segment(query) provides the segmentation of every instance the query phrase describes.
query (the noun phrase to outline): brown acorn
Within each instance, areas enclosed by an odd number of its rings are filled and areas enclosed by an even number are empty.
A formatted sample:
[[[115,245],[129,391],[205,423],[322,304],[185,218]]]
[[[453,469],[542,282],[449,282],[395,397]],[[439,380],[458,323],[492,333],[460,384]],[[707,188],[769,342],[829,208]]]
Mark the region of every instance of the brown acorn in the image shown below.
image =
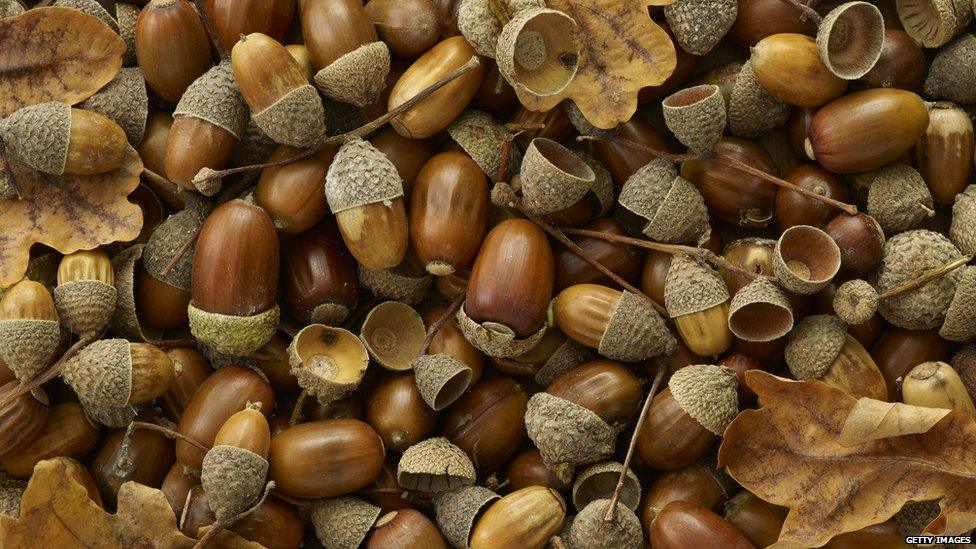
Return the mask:
[[[699,505],[681,501],[674,501],[665,506],[653,523],[644,525],[648,537],[654,549],[677,549],[685,547],[696,547],[702,549],[753,549],[753,545],[746,537],[727,521],[715,513]]]
[[[820,201],[809,198],[791,189],[784,188],[778,191],[775,198],[774,215],[778,228],[782,231],[796,225],[810,225],[822,229],[836,214],[835,209]],[[787,181],[807,190],[843,202],[850,202],[851,198],[849,190],[833,175],[820,167],[812,165],[799,165],[784,177]]]
[[[884,256],[885,235],[881,227],[873,217],[863,213],[853,215],[839,214],[827,224],[824,230],[834,241],[838,245],[841,255],[841,273],[853,277],[863,276],[872,270],[880,263]]]
[[[473,484],[476,478],[476,473],[472,462],[462,450],[443,437],[427,438],[404,451],[397,466],[397,480],[399,485],[408,490],[432,493],[452,490]]]
[[[730,295],[724,282],[713,269],[703,262],[688,255],[678,254],[672,258],[665,285],[664,297],[669,316],[673,319],[678,331],[689,350],[700,356],[715,356],[725,351],[731,343],[732,335],[728,325]]]
[[[210,45],[205,28],[198,14],[191,4],[185,0],[151,0],[139,13],[135,30],[135,49],[138,62],[151,88],[166,102],[176,104],[191,83],[211,67]]]
[[[309,157],[278,167],[265,168],[261,174],[255,194],[256,202],[269,213],[279,231],[285,234],[294,234],[308,230],[321,220],[329,211],[322,189],[328,169],[337,151],[334,147],[328,147]],[[268,163],[273,163],[296,156],[300,151],[292,147],[282,145],[277,148],[268,159]]]
[[[726,473],[707,464],[704,460],[681,468],[663,472],[655,478],[648,488],[647,493],[640,505],[640,515],[642,523],[649,528],[663,508],[673,501],[682,501],[699,505],[705,508],[715,510],[727,500],[733,487],[730,477]]]
[[[393,511],[379,518],[373,526],[365,545],[367,549],[447,549],[447,545],[435,524],[422,513],[413,509],[402,509],[397,511]]]
[[[757,547],[767,547],[777,541],[784,521],[788,513],[788,509],[766,502],[747,490],[743,490],[726,503],[724,509],[723,517],[752,542]]]
[[[160,404],[171,420],[179,421],[183,412],[198,389],[213,372],[209,363],[197,350],[186,347],[176,347],[164,350],[173,362],[174,368],[179,370],[180,374],[171,382],[169,390],[161,397]]]
[[[62,324],[70,331],[84,338],[94,336],[105,328],[115,310],[118,293],[114,285],[114,273],[110,260],[100,248],[88,251],[79,251],[65,256],[58,267],[58,284],[53,293],[54,301]]]
[[[893,400],[900,394],[901,381],[914,366],[927,361],[948,361],[952,355],[951,343],[938,336],[936,330],[910,330],[894,326],[888,326],[872,347],[871,354],[883,375],[887,385],[888,393]]]
[[[937,204],[952,204],[956,195],[963,191],[969,183],[969,175],[973,172],[974,146],[974,134],[972,121],[964,110],[950,103],[936,102],[929,110],[929,123],[926,130],[916,145],[914,153],[915,164]]]
[[[474,385],[467,394],[458,399],[443,418],[440,433],[470,456],[477,471],[483,474],[494,472],[502,467],[519,449],[525,438],[524,418],[528,396],[520,384],[508,378],[499,378]]]
[[[626,280],[633,280],[641,270],[641,257],[631,246],[590,237],[570,237],[588,256],[596,260]],[[554,248],[554,259],[555,271],[554,286],[556,290],[561,290],[574,284],[587,283],[597,283],[604,284],[608,281],[603,274],[565,246],[560,245]],[[619,222],[611,218],[600,218],[586,225],[584,229],[620,236],[627,236],[625,229]]]
[[[328,327],[320,324],[310,324],[296,334],[287,350],[291,367],[291,373],[305,392],[315,397],[325,406],[348,395],[358,387],[365,373],[369,360],[366,348],[360,339],[350,332],[341,328]]]
[[[409,0],[405,1],[387,0],[371,0],[364,6],[375,27],[380,39],[388,45],[393,55],[400,57],[412,57],[422,54],[435,44],[439,37],[440,16],[434,3],[429,0]]]
[[[125,439],[126,431],[120,430],[114,433],[103,445],[92,461],[91,468],[92,476],[104,500],[111,509],[117,506],[117,494],[124,483],[131,481],[153,488],[159,488],[174,462],[174,443],[161,433],[147,430],[134,430],[127,442]]]
[[[740,0],[735,21],[729,30],[728,36],[739,45],[743,47],[750,47],[766,36],[783,33],[792,33],[814,35],[816,31],[816,26],[812,19],[798,17],[796,8],[776,0]]]
[[[30,478],[36,464],[40,461],[57,457],[63,457],[82,460],[94,450],[99,440],[99,427],[88,420],[81,405],[77,403],[64,403],[51,408],[46,425],[37,437],[27,445],[14,452],[4,455],[0,462],[7,474],[15,478],[24,479]]]
[[[99,406],[121,407],[130,404],[140,404],[148,402],[166,393],[176,374],[173,362],[167,355],[155,346],[145,343],[131,343],[123,339],[108,339],[95,342],[81,349],[65,363],[61,378],[78,393],[80,400]]]
[[[199,486],[199,477],[194,474],[178,462],[175,462],[166,474],[160,486],[160,490],[166,497],[171,507],[178,518],[183,514],[183,510],[192,489]]]
[[[394,165],[403,182],[404,196],[412,196],[412,189],[417,176],[428,161],[434,156],[436,151],[428,139],[413,139],[400,135],[394,128],[387,128],[377,134],[369,140],[374,147],[385,155]]]
[[[556,476],[545,464],[539,451],[533,447],[522,451],[510,460],[505,471],[505,478],[508,482],[509,487],[514,491],[531,486],[546,486],[561,492],[568,487],[568,483]]]
[[[302,324],[313,323],[331,325],[337,325],[346,319],[356,306],[358,285],[355,259],[346,248],[334,220],[325,219],[310,229],[282,242],[282,287],[286,305],[291,315]]]
[[[6,289],[0,299],[0,355],[8,368],[24,383],[28,382],[47,367],[61,345],[61,330],[53,298],[47,288],[40,283],[25,279]]]
[[[920,46],[910,35],[902,30],[889,28],[884,31],[884,39],[880,56],[877,62],[869,72],[863,76],[862,80],[871,87],[878,88],[897,88],[914,91],[920,88],[926,72],[924,55]]]
[[[224,520],[237,514],[249,507],[261,494],[269,465],[267,459],[272,438],[266,417],[259,411],[263,403],[248,403],[244,410],[235,413],[225,421],[215,436],[214,444],[204,457],[201,471],[201,482],[208,497],[208,502],[218,520]]]
[[[553,535],[560,531],[565,517],[566,506],[561,496],[550,488],[535,486],[516,491],[494,502],[477,520],[471,532],[469,546],[473,549],[485,549],[502,546],[519,547],[527,549],[542,549]]]
[[[759,41],[751,50],[750,64],[760,83],[771,92],[785,102],[794,105],[812,107],[822,105],[842,95],[846,89],[848,82],[830,72],[821,59],[816,42],[812,37],[799,34],[784,33],[769,36]]]
[[[976,408],[960,376],[952,366],[943,362],[924,362],[914,367],[905,377],[901,387],[903,402],[910,405],[957,410],[972,417],[976,417]]]
[[[411,446],[428,437],[435,427],[437,417],[433,410],[424,402],[411,373],[384,372],[375,381],[366,400],[366,422],[370,424],[383,439],[386,447],[395,452],[402,452]]]
[[[22,394],[6,402],[0,409],[0,459],[25,447],[41,435],[47,423],[50,413],[49,401],[42,388],[33,392]],[[9,381],[0,387],[0,398],[4,399],[20,385],[15,381]]]
[[[213,25],[216,37],[229,52],[241,36],[256,32],[261,32],[280,42],[284,39],[295,12],[295,3],[290,0],[277,0],[270,2],[261,2],[250,0],[206,0],[206,13]]]

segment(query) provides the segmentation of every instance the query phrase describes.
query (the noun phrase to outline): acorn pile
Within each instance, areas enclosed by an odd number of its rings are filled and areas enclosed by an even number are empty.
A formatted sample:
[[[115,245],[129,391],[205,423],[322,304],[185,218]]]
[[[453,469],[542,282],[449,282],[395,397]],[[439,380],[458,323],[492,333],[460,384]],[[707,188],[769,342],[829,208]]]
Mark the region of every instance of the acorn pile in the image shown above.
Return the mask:
[[[591,38],[575,19],[540,0],[178,0],[138,2],[59,0],[54,5],[94,16],[126,40],[125,68],[104,89],[77,106],[54,101],[23,107],[0,121],[5,156],[47,174],[102,174],[119,166],[131,144],[146,164],[142,185],[129,198],[142,208],[146,225],[138,239],[70,253],[36,252],[23,279],[2,291],[0,314],[0,513],[12,516],[35,463],[59,455],[85,462],[104,507],[112,511],[120,484],[130,480],[163,490],[185,535],[197,539],[224,527],[268,548],[593,548],[764,547],[776,541],[786,511],[740,488],[714,461],[724,431],[741,410],[759,405],[742,377],[749,369],[824,382],[852,396],[976,412],[976,209],[972,115],[976,115],[976,40],[971,3],[960,0],[891,0],[814,3],[813,8],[781,0],[678,0],[648,13],[674,39],[678,66],[663,85],[641,89],[636,114],[612,128],[597,127],[569,98],[546,112],[531,112],[519,99],[562,94],[584,66]],[[874,545],[919,532],[915,506],[862,534]],[[19,0],[0,0],[0,18],[24,13]]]

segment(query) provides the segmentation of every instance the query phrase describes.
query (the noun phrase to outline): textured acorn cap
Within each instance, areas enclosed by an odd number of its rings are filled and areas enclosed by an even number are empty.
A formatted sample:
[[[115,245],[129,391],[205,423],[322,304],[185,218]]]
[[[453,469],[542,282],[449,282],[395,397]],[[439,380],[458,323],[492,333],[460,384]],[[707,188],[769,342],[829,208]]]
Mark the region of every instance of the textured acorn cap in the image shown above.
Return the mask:
[[[7,366],[21,382],[27,383],[49,366],[60,347],[62,336],[60,322],[53,320],[17,319],[0,320],[0,355]]]
[[[563,106],[568,118],[577,131],[581,135],[608,138],[614,137],[617,132],[613,129],[602,129],[592,125],[573,100],[569,99],[562,102]]]
[[[447,491],[473,484],[476,478],[474,467],[469,457],[459,448],[442,436],[424,440],[408,448],[403,453],[397,466],[397,482],[404,489],[429,493]]]
[[[369,204],[390,201],[403,195],[402,180],[393,164],[384,153],[374,147],[368,142],[358,138],[353,138],[346,141],[335,156],[327,173],[325,185],[326,198],[332,212],[337,213]]]
[[[472,370],[468,365],[454,357],[446,354],[421,355],[413,360],[412,366],[418,391],[426,403],[435,411],[442,410],[457,400],[468,389],[472,376]]]
[[[14,17],[23,13],[26,11],[23,5],[17,0],[0,0],[0,18]]]
[[[126,427],[138,416],[138,410],[133,405],[127,405],[119,407],[100,405],[80,400],[86,415],[90,421],[103,425],[112,429],[121,429]]]
[[[621,473],[624,468],[623,464],[613,461],[609,461],[590,466],[578,474],[572,488],[572,501],[577,510],[581,511],[593,501],[604,499],[608,499],[613,495]],[[632,510],[637,510],[641,497],[641,487],[639,479],[632,470],[628,469],[625,477],[624,486],[620,494],[620,503]]]
[[[663,160],[653,160],[633,173],[627,180],[621,190],[618,201],[622,207],[648,221],[641,232],[653,240],[666,243],[685,244],[696,243],[709,230],[708,221],[708,212],[703,197],[693,185],[679,176],[671,163]]]
[[[574,151],[593,171],[595,175],[595,179],[593,184],[590,189],[601,206],[597,214],[598,217],[606,215],[615,205],[615,189],[611,174],[609,172],[602,162],[591,156],[584,151]]]
[[[384,368],[395,371],[403,371],[411,369],[413,360],[421,351],[426,335],[426,329],[420,315],[410,306],[397,301],[388,301],[375,306],[365,317],[360,332],[360,338],[371,356]]]
[[[872,69],[880,57],[884,40],[885,26],[883,16],[877,7],[865,1],[856,1],[842,4],[831,10],[820,22],[816,40],[821,59],[826,67],[835,75],[846,80],[854,80],[862,77]]]
[[[500,499],[499,495],[487,488],[473,485],[449,491],[441,492],[434,495],[434,504],[437,523],[448,542],[454,547],[461,549],[467,549],[471,530],[478,515],[496,500]]]
[[[498,37],[502,30],[503,26],[494,15],[490,9],[488,0],[462,0],[457,10],[457,24],[460,31],[479,55],[495,59]],[[543,0],[497,0],[496,4],[511,16],[523,10],[534,7],[545,7]]]
[[[250,112],[238,88],[229,60],[223,60],[192,82],[180,99],[172,116],[176,117],[187,116],[203,120],[223,129],[238,139],[243,136],[250,116]]]
[[[887,241],[883,260],[877,271],[876,288],[879,294],[887,291],[930,270],[939,268],[963,256],[943,234],[925,230],[913,230],[896,235]],[[882,300],[878,311],[889,322],[905,329],[935,329],[941,326],[945,319],[945,314],[955,293],[956,285],[962,272],[956,269],[920,287]]]
[[[587,348],[567,337],[564,342],[559,346],[534,375],[534,379],[540,386],[545,387],[564,373],[584,363],[591,359],[591,353]]]
[[[277,305],[266,311],[250,316],[236,316],[208,312],[197,308],[191,302],[188,308],[190,330],[194,337],[220,353],[237,356],[249,356],[269,341],[277,329],[281,312]]]
[[[148,96],[144,77],[139,66],[129,68],[122,68],[115,78],[98,92],[80,104],[81,108],[102,114],[117,123],[125,132],[129,142],[133,147],[137,147],[142,141],[144,135],[148,114]]]
[[[678,177],[678,173],[672,162],[661,159],[655,159],[639,168],[632,174],[628,178],[621,189],[618,199],[619,204],[629,211],[645,219],[652,219],[663,202],[674,179]]]
[[[704,365],[692,365],[680,369],[673,374],[669,382],[669,388],[674,399],[685,412],[712,433],[721,436],[728,425],[738,413],[738,405],[737,390],[738,380],[734,371],[724,366]]]
[[[845,281],[838,287],[835,293],[833,301],[833,308],[836,315],[845,323],[849,325],[860,325],[870,320],[877,311],[879,300],[877,291],[867,281],[856,279]]]
[[[381,509],[361,499],[348,496],[341,496],[317,501],[311,506],[311,521],[315,529],[316,537],[326,547],[332,549],[355,549],[360,546],[381,513]]]
[[[470,318],[465,311],[463,303],[456,315],[458,325],[466,339],[474,346],[489,356],[500,358],[514,358],[526,353],[538,345],[546,331],[545,322],[537,332],[525,338],[520,339],[514,331],[502,324],[491,322],[479,323]]]
[[[608,499],[593,500],[575,516],[566,542],[568,549],[641,549],[643,545],[643,535],[640,521],[633,511],[628,506],[617,505],[615,509],[615,515],[610,521],[604,520],[612,500]]]
[[[895,4],[899,18],[906,32],[916,41],[926,48],[936,48],[945,44],[966,27],[972,19],[972,7],[970,3],[964,0],[896,0]]]
[[[718,85],[704,84],[683,89],[669,96],[662,101],[663,114],[666,125],[680,142],[688,147],[689,151],[695,153],[703,153],[710,152],[721,137],[726,126],[726,108],[724,99]]]
[[[579,66],[580,44],[577,35],[577,25],[574,19],[560,11],[540,7],[522,10],[506,24],[499,35],[496,48],[496,60],[500,74],[519,92],[539,97],[551,96],[563,92],[575,76]]]
[[[665,303],[669,316],[673,318],[709,309],[727,302],[729,297],[728,289],[723,280],[714,270],[701,260],[686,254],[674,254],[666,278],[664,289],[664,295]]]
[[[27,481],[12,478],[0,469],[0,516],[8,516],[17,519],[20,515],[20,503],[23,493],[27,487]],[[1,17],[3,12],[0,12]]]
[[[370,270],[358,264],[358,276],[360,285],[368,290],[378,297],[393,299],[411,305],[416,305],[423,299],[433,281],[433,277],[425,271],[422,276],[414,277],[397,268],[378,270]]]
[[[183,250],[189,240],[194,240],[207,214],[208,207],[202,208],[190,206],[166,218],[156,227],[142,251],[144,269],[156,279],[176,288],[189,291],[191,286],[192,270],[195,253],[195,242],[190,244],[181,257],[173,263],[178,253]],[[171,268],[164,275],[163,272],[172,262]]]
[[[319,324],[312,324],[300,330],[292,340],[287,349],[291,373],[297,380],[300,387],[318,399],[321,404],[327,405],[352,393],[359,385],[365,374],[369,361],[369,356],[365,347],[356,335],[341,328],[334,328]]]
[[[64,327],[83,338],[97,334],[105,328],[114,314],[118,295],[116,288],[110,284],[97,280],[76,280],[59,285],[54,289],[53,296],[60,320]]]
[[[0,120],[0,136],[7,150],[24,164],[41,172],[57,175],[63,174],[66,162],[71,123],[71,108],[68,104],[57,102],[47,102],[23,107]]]
[[[112,265],[115,276],[115,286],[117,290],[117,300],[114,313],[109,323],[109,328],[115,333],[135,342],[148,341],[159,338],[162,332],[149,326],[142,326],[136,311],[135,296],[135,283],[137,272],[137,267],[142,259],[145,246],[141,244],[136,244],[115,255],[112,259]]]
[[[521,191],[526,208],[539,215],[552,213],[567,208],[584,197],[595,182],[595,174],[590,167],[571,151],[553,140],[542,138],[536,138],[531,141],[523,157],[520,171],[521,179]]]
[[[976,103],[976,71],[971,70],[976,64],[976,37],[969,33],[963,33],[960,37],[948,45],[938,50],[932,61],[924,85],[925,94],[935,98],[947,100],[961,104]]]
[[[128,3],[118,2],[115,5],[115,14],[120,34],[126,46],[126,50],[123,56],[123,66],[129,66],[133,65],[137,62],[135,51],[135,31],[137,19],[142,8]]]
[[[759,342],[773,341],[787,334],[793,329],[794,319],[791,304],[782,290],[767,277],[758,277],[738,290],[730,303],[728,326],[733,334],[744,341]]]
[[[122,407],[128,403],[132,387],[132,360],[130,344],[126,339],[107,339],[94,342],[81,349],[65,363],[61,375],[62,379],[85,401],[100,406]]]
[[[790,112],[790,106],[782,101],[763,86],[755,75],[750,61],[746,61],[742,66],[735,79],[728,101],[728,124],[731,134],[742,137],[757,137],[776,127],[783,125],[788,119]]]
[[[508,181],[521,163],[521,154],[517,145],[503,125],[497,122],[488,114],[478,110],[468,109],[446,128],[451,137],[479,166],[485,173],[491,181],[498,179],[504,142],[509,141],[509,148],[506,174],[501,174],[502,180]]]
[[[917,170],[905,164],[890,164],[872,171],[867,177],[870,182],[867,197],[867,213],[876,219],[886,233],[893,233],[915,228],[927,218],[934,215],[933,198],[924,180]]]
[[[683,50],[694,55],[703,55],[711,51],[725,35],[735,21],[737,13],[737,0],[680,0],[665,7],[664,12],[668,24],[678,43]]]
[[[962,273],[957,284],[954,296],[947,310],[944,323],[938,334],[946,340],[963,342],[973,338],[976,334],[976,267],[969,266],[962,269]]]
[[[275,142],[296,147],[307,147],[313,145],[325,135],[326,129],[322,102],[315,87],[310,84],[305,84],[294,89],[260,112],[251,114],[254,122]]]
[[[592,463],[607,459],[613,453],[616,435],[612,427],[591,410],[567,400],[541,391],[529,399],[525,415],[525,424],[528,435],[540,452],[546,466],[558,475],[571,478],[571,475],[559,475],[563,471],[577,465]]]
[[[101,4],[95,0],[58,0],[51,5],[58,7],[62,7],[74,9],[80,11],[97,19],[109,27],[115,32],[120,32],[117,23]]]
[[[268,159],[277,146],[274,140],[270,137],[256,124],[251,115],[240,142],[233,150],[229,159],[229,165],[236,167],[262,163]]]
[[[948,236],[952,243],[962,252],[969,255],[976,254],[976,185],[970,185],[963,192],[956,195],[952,210],[952,216]]]
[[[386,78],[390,69],[390,53],[387,45],[380,40],[359,46],[354,50],[343,55],[315,74],[314,79],[315,85],[323,94],[336,101],[362,107],[375,103],[386,84]]]
[[[822,230],[808,225],[796,225],[785,230],[777,241],[773,252],[773,271],[779,283],[787,289],[799,294],[812,294],[826,286],[839,271],[841,263],[840,249],[834,240]]]
[[[313,308],[311,315],[311,322],[317,324],[322,324],[328,326],[337,326],[346,320],[351,312],[349,308],[344,305],[336,303],[322,303]]]
[[[647,298],[623,290],[616,307],[611,314],[597,350],[601,354],[608,358],[625,362],[633,362],[673,352],[676,342],[673,335]]]
[[[847,336],[846,325],[838,317],[831,315],[812,315],[802,320],[793,331],[785,350],[785,359],[793,376],[798,380],[819,379],[827,372],[841,351]]]
[[[266,459],[253,451],[229,445],[217,445],[206,452],[203,459],[200,479],[209,505],[218,521],[232,517],[245,510],[258,499],[262,492],[269,465]]]

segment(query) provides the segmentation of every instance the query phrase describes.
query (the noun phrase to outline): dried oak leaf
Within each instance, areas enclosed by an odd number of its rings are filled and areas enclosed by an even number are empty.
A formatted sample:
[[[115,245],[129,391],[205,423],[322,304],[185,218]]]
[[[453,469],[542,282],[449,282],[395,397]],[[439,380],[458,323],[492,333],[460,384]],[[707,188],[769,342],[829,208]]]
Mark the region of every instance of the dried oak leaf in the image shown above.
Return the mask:
[[[837,535],[887,521],[908,501],[940,500],[941,515],[925,527],[924,533],[936,535],[960,535],[976,525],[976,421],[959,411],[950,412],[925,433],[903,435],[844,446],[839,442],[848,417],[858,404],[854,398],[817,380],[792,381],[759,371],[746,372],[746,383],[759,397],[762,408],[744,411],[727,427],[717,460],[740,484],[764,500],[790,509],[775,547],[819,547]]]
[[[547,111],[566,98],[572,98],[588,121],[599,128],[610,129],[630,119],[636,110],[638,91],[643,87],[659,85],[671,75],[676,65],[676,50],[668,34],[649,17],[647,6],[671,4],[674,0],[547,0],[548,7],[564,12],[576,21],[581,52],[577,74],[564,91],[553,96],[541,97],[519,92],[519,100],[529,109],[535,111]]]
[[[138,186],[143,164],[137,152],[129,146],[126,158],[120,166],[111,172],[92,176],[65,175],[57,176],[37,172],[8,158],[8,168],[15,181],[20,200],[0,200],[0,287],[9,286],[22,278],[27,269],[30,247],[35,243],[45,244],[65,254],[118,241],[130,241],[139,235],[143,220],[141,208],[127,200],[127,196]]]
[[[68,458],[55,458],[38,463],[21,500],[20,519],[0,515],[0,547],[44,547],[118,549],[142,548],[191,549],[196,541],[183,535],[177,527],[175,515],[161,491],[131,481],[122,485],[118,494],[118,512],[113,515],[106,512],[89,498],[87,491],[71,474],[71,470],[79,465]],[[225,531],[217,535],[213,547],[236,549],[261,549],[262,545],[248,541],[233,533]]]

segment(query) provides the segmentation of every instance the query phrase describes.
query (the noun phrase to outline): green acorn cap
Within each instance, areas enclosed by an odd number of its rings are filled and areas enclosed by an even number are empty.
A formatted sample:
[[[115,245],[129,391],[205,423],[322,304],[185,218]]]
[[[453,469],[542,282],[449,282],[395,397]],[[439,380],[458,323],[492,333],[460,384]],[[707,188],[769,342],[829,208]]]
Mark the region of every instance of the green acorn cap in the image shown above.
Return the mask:
[[[680,369],[673,374],[669,382],[669,388],[674,399],[685,412],[712,433],[721,436],[728,425],[738,413],[738,403],[737,390],[738,380],[734,371],[724,366],[704,365],[692,365]]]
[[[186,116],[201,119],[228,132],[239,140],[244,134],[250,115],[248,108],[238,88],[229,60],[223,60],[192,82],[182,96],[175,109],[173,116],[178,117]]]
[[[493,322],[478,323],[468,316],[462,303],[456,315],[458,325],[466,339],[474,346],[489,356],[500,358],[515,358],[528,352],[538,345],[546,331],[545,322],[537,332],[525,338],[518,338],[517,334],[507,326]]]
[[[719,275],[703,261],[686,254],[674,254],[666,278],[664,289],[664,297],[668,315],[673,318],[709,309],[727,302],[730,296],[726,285]]]
[[[423,492],[440,492],[454,489],[473,484],[476,478],[474,467],[469,457],[459,448],[443,437],[437,437],[424,440],[408,448],[403,453],[397,466],[397,480],[399,485],[405,489]]]
[[[960,104],[967,104],[976,103],[976,73],[971,68],[976,65],[976,37],[969,33],[963,33],[959,38],[937,51],[932,61],[924,85],[925,94],[934,98],[947,100]]]
[[[420,355],[412,361],[412,367],[419,393],[427,404],[435,411],[443,410],[463,395],[468,388],[472,377],[472,370],[468,365],[453,356],[445,354]]]
[[[592,501],[577,514],[572,523],[567,540],[569,549],[642,549],[644,545],[641,524],[635,513],[629,507],[618,504],[615,508],[615,515],[609,522],[605,518],[611,503],[609,498]]]
[[[56,286],[53,296],[60,320],[64,327],[83,338],[96,335],[105,328],[115,312],[118,294],[117,290],[113,285],[97,280],[76,280]]]
[[[345,142],[335,156],[326,176],[325,189],[326,198],[331,211],[336,214],[340,212],[369,204],[390,201],[403,196],[402,180],[393,164],[386,155],[368,142],[358,138],[352,138]]]
[[[611,314],[605,331],[598,346],[598,352],[610,359],[628,362],[643,360],[673,352],[676,342],[673,335],[648,299],[625,290],[623,291],[615,309]]]
[[[736,19],[738,4],[736,0],[679,0],[665,7],[664,14],[675,39],[683,50],[694,55],[706,55],[724,37]]]
[[[528,402],[525,415],[525,424],[528,436],[539,450],[546,466],[555,473],[568,481],[572,476],[564,474],[574,466],[602,461],[608,458],[614,451],[616,435],[614,429],[595,413],[589,409],[559,397],[541,391],[532,396]]]
[[[510,179],[521,162],[521,153],[508,131],[490,115],[481,111],[470,109],[463,113],[449,125],[446,131],[451,137],[479,166],[485,173],[491,182],[499,177],[503,144],[510,140],[506,173],[501,176],[506,181]]]
[[[81,108],[102,114],[119,125],[125,132],[129,142],[135,148],[142,142],[148,117],[148,97],[145,80],[140,67],[121,68],[117,76],[108,84],[95,94],[80,104]]]
[[[969,255],[976,254],[976,185],[969,185],[963,192],[956,195],[952,210],[951,224],[948,232],[948,236],[952,243],[962,252]]]
[[[278,306],[251,316],[238,316],[213,313],[199,309],[191,302],[188,308],[190,330],[193,336],[220,353],[237,356],[249,356],[267,343],[277,330],[280,314]]]
[[[908,230],[916,227],[926,219],[934,214],[933,198],[924,180],[917,170],[905,164],[891,164],[871,171],[867,200],[867,213],[876,219],[885,232],[892,233]]]
[[[680,142],[688,147],[689,151],[695,153],[710,153],[722,135],[726,125],[726,108],[723,96],[718,86],[709,84],[704,84],[680,90],[669,96],[662,101],[663,114],[666,125]]]
[[[578,474],[572,488],[572,501],[577,510],[580,511],[594,501],[604,499],[609,499],[615,491],[620,475],[624,468],[623,464],[613,461],[609,461],[589,466]],[[638,477],[632,470],[628,468],[619,502],[635,512],[641,500],[641,486]]]
[[[836,315],[845,323],[849,325],[860,325],[870,320],[877,311],[879,300],[877,291],[867,281],[856,279],[845,281],[837,288],[833,301],[833,308]]]
[[[27,383],[48,367],[61,346],[62,336],[61,327],[58,321],[52,320],[21,319],[0,320],[0,358],[22,383]]]
[[[326,129],[322,102],[315,87],[310,84],[305,84],[294,89],[260,112],[251,114],[254,122],[272,139],[278,143],[299,147],[308,147],[314,145],[325,135]]]
[[[321,70],[314,77],[315,85],[325,95],[337,101],[360,107],[364,107],[376,102],[386,84],[386,78],[390,69],[390,53],[387,45],[380,40],[360,46],[356,49],[343,55]]]
[[[317,501],[311,506],[311,521],[315,529],[316,537],[326,547],[332,549],[355,549],[360,546],[381,513],[381,509],[361,499],[348,496],[341,496]]]
[[[59,102],[49,102],[27,106],[19,109],[0,121],[0,136],[7,150],[23,163],[28,166],[42,172],[55,175],[63,175],[66,161],[71,124],[71,105]]]
[[[793,331],[785,350],[785,359],[793,376],[798,380],[819,379],[828,371],[840,353],[847,336],[847,326],[835,315],[812,315],[802,320]]]
[[[467,548],[471,530],[479,514],[495,501],[501,499],[499,495],[487,488],[473,485],[438,493],[434,496],[435,513],[438,526],[449,543],[456,548]]]
[[[756,77],[750,62],[746,61],[742,66],[735,79],[728,101],[728,118],[730,131],[733,135],[750,138],[757,137],[785,123],[790,115],[790,105],[782,101],[763,86]]]
[[[200,479],[210,507],[214,512],[218,521],[230,518],[245,510],[261,496],[264,487],[269,465],[267,460],[253,451],[229,445],[217,445],[206,452],[203,459]]]
[[[942,327],[939,331],[939,335],[947,340],[964,342],[976,336],[976,267],[970,266],[964,268],[958,282],[954,296],[946,313],[946,318]]]

